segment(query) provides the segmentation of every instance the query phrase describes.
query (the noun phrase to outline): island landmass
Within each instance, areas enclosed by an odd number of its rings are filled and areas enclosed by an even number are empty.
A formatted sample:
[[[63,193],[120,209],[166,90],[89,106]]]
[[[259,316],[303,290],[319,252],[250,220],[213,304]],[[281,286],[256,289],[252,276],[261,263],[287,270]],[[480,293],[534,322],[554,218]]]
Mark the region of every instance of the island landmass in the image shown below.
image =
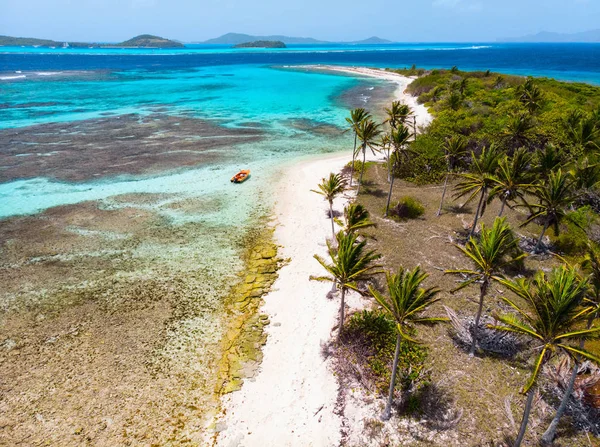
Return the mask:
[[[260,40],[258,41],[246,42],[234,45],[233,48],[287,48],[286,44],[281,41],[270,41]]]
[[[46,47],[87,48],[184,48],[183,44],[179,42],[161,37],[148,34],[144,34],[120,43],[97,43],[75,42],[63,42],[46,39],[13,37],[9,36],[0,36],[0,46],[23,46]]]

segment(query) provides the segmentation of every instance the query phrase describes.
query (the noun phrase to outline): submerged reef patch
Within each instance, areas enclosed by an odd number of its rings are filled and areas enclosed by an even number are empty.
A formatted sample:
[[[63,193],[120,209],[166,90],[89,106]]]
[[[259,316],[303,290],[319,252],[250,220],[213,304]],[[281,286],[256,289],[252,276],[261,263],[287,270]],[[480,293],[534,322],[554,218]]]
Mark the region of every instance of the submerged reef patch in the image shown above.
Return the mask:
[[[133,114],[74,122],[43,124],[21,128],[0,130],[0,182],[39,177],[44,177],[64,181],[79,182],[120,175],[151,174],[167,170],[195,166],[204,166],[234,155],[231,147],[244,143],[260,141],[264,136],[264,132],[257,128],[235,128],[221,126],[218,121],[197,119],[184,116],[172,116],[161,113],[154,113],[146,116],[141,116]]]

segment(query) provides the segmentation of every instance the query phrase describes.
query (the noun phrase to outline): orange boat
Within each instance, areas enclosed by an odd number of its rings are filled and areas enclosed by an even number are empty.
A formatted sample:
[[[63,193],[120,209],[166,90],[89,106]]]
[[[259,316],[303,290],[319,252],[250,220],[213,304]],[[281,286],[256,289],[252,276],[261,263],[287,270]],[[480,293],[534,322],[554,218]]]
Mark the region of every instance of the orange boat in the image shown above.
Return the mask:
[[[248,179],[250,175],[250,170],[240,170],[237,174],[232,177],[230,181],[234,183],[241,183]]]

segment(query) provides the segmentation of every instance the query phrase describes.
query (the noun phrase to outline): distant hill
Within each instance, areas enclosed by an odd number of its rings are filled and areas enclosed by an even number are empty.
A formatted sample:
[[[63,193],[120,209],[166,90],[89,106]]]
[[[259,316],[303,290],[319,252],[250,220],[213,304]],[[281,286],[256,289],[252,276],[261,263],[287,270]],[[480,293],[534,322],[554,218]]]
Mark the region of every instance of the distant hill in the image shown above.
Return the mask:
[[[110,44],[87,43],[81,42],[62,42],[45,39],[12,37],[8,36],[0,36],[0,46],[30,46],[53,47],[61,47],[64,45],[70,47],[117,48],[124,48],[128,47],[143,48],[182,48],[185,46],[179,42],[152,35],[144,34],[120,43]]]
[[[218,37],[199,43],[208,44],[218,44],[235,45],[248,42],[259,41],[280,41],[286,44],[311,44],[326,43],[326,42],[317,40],[312,38],[292,37],[278,35],[264,36],[258,36],[236,33],[228,33]]]
[[[246,34],[234,33],[228,33],[219,37],[207,40],[203,42],[197,42],[204,44],[212,44],[235,45],[248,42],[259,41],[280,41],[286,44],[320,44],[337,43],[335,42],[323,41],[312,38],[302,37],[293,37],[280,35],[262,36],[255,36]],[[392,43],[390,41],[376,37],[371,37],[365,40],[350,42],[340,42],[338,43],[361,44],[377,44]]]
[[[182,43],[171,40],[157,36],[147,34],[143,34],[128,40],[115,45],[113,46],[122,47],[151,48],[184,48],[184,45]]]
[[[374,36],[360,41],[350,42],[348,43],[357,44],[388,44],[393,42],[391,41]]]
[[[247,42],[234,45],[234,48],[286,48],[285,42],[279,41],[255,41],[253,42]]]
[[[508,38],[500,39],[500,41],[507,42],[535,42],[544,43],[542,42],[551,43],[573,43],[580,42],[584,43],[589,42],[600,42],[600,29],[568,34],[543,31],[535,34],[514,38]]]

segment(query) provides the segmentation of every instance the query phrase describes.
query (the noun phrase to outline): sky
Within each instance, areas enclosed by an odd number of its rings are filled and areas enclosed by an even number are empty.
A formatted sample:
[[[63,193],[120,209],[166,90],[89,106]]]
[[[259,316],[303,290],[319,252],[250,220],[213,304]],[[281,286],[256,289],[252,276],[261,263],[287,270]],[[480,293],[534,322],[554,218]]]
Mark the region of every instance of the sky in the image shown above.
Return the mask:
[[[347,41],[363,39],[374,35],[398,42],[489,42],[505,37],[517,37],[542,31],[571,33],[600,28],[600,0],[290,0],[0,0],[0,35],[46,38],[61,41],[80,41],[117,42],[145,33],[188,42],[205,40],[230,32],[260,35],[278,34],[332,41]]]

